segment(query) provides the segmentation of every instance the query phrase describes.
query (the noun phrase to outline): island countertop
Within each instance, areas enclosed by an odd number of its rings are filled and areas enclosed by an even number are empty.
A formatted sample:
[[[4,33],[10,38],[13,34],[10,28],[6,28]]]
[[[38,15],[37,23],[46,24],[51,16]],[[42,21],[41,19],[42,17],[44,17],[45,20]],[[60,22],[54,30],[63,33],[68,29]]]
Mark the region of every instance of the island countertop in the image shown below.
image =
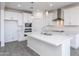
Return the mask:
[[[48,34],[48,36],[43,34],[37,33],[30,33],[32,34],[27,34],[28,36],[36,39],[47,43],[53,45],[58,46],[62,44],[68,40],[71,40],[73,38],[71,36],[63,35],[59,34],[61,35],[57,34],[53,34],[49,36]]]

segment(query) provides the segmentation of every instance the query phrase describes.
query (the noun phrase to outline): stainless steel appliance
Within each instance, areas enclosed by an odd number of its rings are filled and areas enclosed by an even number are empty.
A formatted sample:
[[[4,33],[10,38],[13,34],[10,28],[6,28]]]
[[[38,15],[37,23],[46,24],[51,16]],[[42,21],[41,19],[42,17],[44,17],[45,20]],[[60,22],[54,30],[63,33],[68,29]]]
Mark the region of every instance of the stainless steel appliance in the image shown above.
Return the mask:
[[[25,23],[24,35],[26,38],[27,34],[28,33],[32,32],[32,23]]]

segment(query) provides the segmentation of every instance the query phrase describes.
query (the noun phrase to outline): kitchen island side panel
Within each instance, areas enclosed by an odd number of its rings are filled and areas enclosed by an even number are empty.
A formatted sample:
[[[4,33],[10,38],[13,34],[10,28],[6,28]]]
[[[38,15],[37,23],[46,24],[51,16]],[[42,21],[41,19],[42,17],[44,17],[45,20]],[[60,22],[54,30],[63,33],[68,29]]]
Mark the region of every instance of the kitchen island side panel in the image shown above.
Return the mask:
[[[70,55],[69,50],[68,50],[68,52],[66,50],[69,49],[69,45],[64,44],[59,46],[54,46],[55,45],[48,44],[39,40],[36,39],[36,38],[29,37],[29,39],[28,39],[28,45],[27,46],[30,47],[31,49],[34,50],[36,53],[38,53],[40,56],[67,56],[68,55],[68,56]],[[68,47],[67,49],[64,48]],[[68,43],[69,44],[69,43]],[[66,46],[66,47],[65,47]],[[66,53],[66,54],[65,54]],[[69,54],[68,53],[69,53]]]

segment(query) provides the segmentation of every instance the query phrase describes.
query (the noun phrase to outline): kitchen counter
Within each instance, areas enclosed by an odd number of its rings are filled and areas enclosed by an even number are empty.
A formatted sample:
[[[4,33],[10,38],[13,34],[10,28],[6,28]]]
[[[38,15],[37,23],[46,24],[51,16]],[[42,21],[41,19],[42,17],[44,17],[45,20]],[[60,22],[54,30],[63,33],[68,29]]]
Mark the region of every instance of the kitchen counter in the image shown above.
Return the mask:
[[[65,42],[67,41],[65,40],[71,40],[72,38],[72,36],[68,36],[61,34],[62,35],[58,34],[55,34],[55,33],[51,35],[46,35],[38,33],[32,33],[27,36],[29,36],[37,39],[38,40],[45,42],[52,45],[58,46],[64,43]]]
[[[58,34],[46,35],[38,33],[29,33],[31,34],[26,34],[28,35],[28,39],[27,44],[28,42],[27,46],[33,50],[41,56],[70,56],[70,41],[72,38],[72,36],[67,36],[62,34],[60,35]]]

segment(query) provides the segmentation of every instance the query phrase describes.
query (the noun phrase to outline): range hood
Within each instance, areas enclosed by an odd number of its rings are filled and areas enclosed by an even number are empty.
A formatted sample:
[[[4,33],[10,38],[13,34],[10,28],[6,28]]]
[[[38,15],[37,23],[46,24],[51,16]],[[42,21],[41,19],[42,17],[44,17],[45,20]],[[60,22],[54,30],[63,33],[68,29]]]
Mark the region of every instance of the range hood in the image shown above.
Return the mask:
[[[62,21],[60,20],[64,21],[65,20],[61,18],[61,9],[57,9],[57,18],[52,21]]]

